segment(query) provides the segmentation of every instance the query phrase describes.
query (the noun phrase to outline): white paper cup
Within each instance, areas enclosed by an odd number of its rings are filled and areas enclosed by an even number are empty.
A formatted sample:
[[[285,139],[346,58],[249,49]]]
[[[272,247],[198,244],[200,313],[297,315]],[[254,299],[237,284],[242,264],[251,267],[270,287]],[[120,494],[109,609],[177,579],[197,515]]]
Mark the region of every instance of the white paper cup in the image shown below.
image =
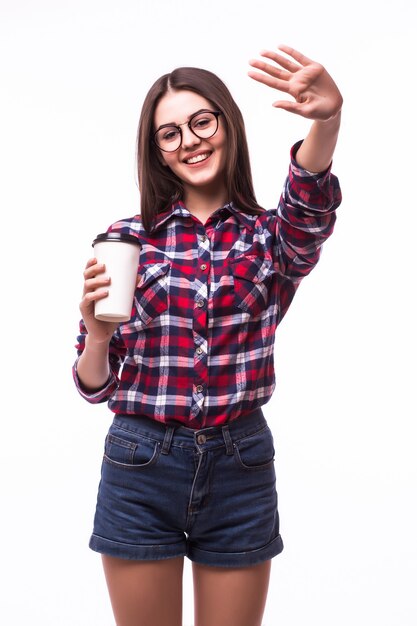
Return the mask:
[[[121,233],[110,233],[99,234],[93,242],[94,253],[98,263],[104,263],[106,270],[103,276],[108,276],[111,280],[108,290],[108,296],[95,302],[95,318],[102,321],[117,322],[127,321],[131,318],[133,301],[137,278],[140,248],[139,241],[132,235]]]

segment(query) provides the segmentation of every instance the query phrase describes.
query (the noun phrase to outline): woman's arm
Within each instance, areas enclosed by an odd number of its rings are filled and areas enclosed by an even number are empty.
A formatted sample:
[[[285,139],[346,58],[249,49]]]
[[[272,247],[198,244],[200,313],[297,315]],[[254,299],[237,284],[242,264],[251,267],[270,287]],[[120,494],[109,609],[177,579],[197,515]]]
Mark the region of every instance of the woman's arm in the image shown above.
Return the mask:
[[[296,160],[299,166],[311,172],[321,172],[327,169],[331,162],[338,137],[343,99],[339,90],[334,81],[322,65],[313,61],[299,52],[282,44],[279,49],[294,59],[293,61],[282,55],[271,51],[262,51],[261,56],[274,61],[275,65],[259,60],[251,60],[250,65],[260,71],[250,71],[249,76],[255,80],[282,92],[287,93],[293,97],[295,101],[279,100],[273,103],[274,107],[283,109],[310,119],[314,120],[310,131],[296,154]]]
[[[95,319],[94,314],[94,302],[107,296],[109,280],[104,274],[104,266],[97,263],[96,259],[89,259],[84,274],[84,283],[83,296],[80,305],[80,309],[87,332],[84,337],[83,349],[77,363],[77,374],[79,380],[86,391],[100,389],[108,382],[110,374],[109,359],[109,345],[113,334],[117,327],[117,323],[106,322]]]
[[[77,371],[78,377],[85,391],[94,391],[104,387],[110,377],[109,356],[109,346],[108,342],[96,343],[88,334],[85,338],[85,346],[83,352],[77,362]]]
[[[316,173],[321,172],[327,169],[331,163],[336,145],[340,126],[341,116],[340,110],[335,117],[325,121],[315,121],[312,125],[310,130],[299,149],[296,155],[296,162],[304,169]]]

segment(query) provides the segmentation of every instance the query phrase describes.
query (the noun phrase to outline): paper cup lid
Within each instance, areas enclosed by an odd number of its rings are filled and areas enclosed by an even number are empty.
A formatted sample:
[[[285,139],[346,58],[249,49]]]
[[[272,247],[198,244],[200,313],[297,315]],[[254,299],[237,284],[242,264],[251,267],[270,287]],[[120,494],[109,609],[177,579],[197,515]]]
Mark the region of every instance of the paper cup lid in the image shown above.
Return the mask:
[[[135,236],[126,233],[112,232],[107,232],[105,233],[98,234],[92,245],[93,246],[98,243],[105,242],[119,242],[135,244],[140,246],[139,240]]]

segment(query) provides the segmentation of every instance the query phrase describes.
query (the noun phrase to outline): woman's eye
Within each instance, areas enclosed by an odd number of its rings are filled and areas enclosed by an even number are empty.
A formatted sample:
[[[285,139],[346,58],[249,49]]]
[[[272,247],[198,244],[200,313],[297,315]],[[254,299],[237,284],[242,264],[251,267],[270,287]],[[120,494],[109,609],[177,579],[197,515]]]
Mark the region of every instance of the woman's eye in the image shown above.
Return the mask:
[[[178,136],[179,135],[179,131],[176,129],[171,129],[164,132],[162,137],[164,141],[171,141],[175,140]]]
[[[204,117],[193,121],[192,125],[194,129],[195,128],[199,129],[200,128],[204,128],[209,125],[211,121],[209,118]]]

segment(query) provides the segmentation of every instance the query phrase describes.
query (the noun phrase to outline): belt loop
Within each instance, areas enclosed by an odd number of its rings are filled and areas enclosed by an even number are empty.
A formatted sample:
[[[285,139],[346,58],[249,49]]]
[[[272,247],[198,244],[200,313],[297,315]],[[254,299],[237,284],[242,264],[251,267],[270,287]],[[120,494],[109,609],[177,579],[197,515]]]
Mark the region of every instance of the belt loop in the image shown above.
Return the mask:
[[[229,427],[230,426],[226,425],[222,427],[222,432],[226,448],[226,454],[229,455],[233,455],[233,444],[229,430]]]
[[[173,435],[175,431],[175,427],[171,426],[167,426],[161,451],[161,453],[166,455],[169,453],[173,436]]]

